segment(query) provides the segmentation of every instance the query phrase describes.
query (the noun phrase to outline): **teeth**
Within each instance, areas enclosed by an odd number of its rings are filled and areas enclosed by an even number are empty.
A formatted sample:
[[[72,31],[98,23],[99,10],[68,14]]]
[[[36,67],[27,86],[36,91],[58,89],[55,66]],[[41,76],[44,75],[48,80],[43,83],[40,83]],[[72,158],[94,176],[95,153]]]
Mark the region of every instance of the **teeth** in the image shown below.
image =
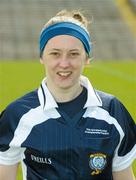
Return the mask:
[[[71,72],[59,72],[58,74],[61,76],[65,76],[65,77],[71,74]]]

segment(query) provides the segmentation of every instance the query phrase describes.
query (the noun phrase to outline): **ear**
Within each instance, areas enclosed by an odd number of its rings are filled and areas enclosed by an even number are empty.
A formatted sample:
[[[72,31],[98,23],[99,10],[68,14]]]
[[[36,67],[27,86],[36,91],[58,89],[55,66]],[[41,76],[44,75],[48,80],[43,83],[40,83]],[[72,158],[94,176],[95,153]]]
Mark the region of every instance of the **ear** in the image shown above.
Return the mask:
[[[41,62],[39,63],[44,64],[43,58],[41,56],[40,61]]]
[[[91,64],[90,63],[90,58],[87,57],[85,63],[87,65]]]

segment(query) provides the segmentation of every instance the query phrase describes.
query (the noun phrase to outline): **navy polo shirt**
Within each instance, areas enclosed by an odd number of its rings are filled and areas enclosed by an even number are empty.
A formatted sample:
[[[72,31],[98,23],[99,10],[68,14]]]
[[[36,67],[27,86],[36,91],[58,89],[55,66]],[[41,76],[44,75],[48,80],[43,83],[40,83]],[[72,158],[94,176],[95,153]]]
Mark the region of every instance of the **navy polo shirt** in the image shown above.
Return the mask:
[[[26,180],[73,180],[81,179],[92,180],[97,180],[101,179],[106,180],[112,180],[112,171],[120,171],[130,166],[136,157],[136,128],[134,122],[126,109],[119,100],[117,100],[114,96],[98,91],[94,90],[87,77],[81,76],[81,85],[84,86],[87,91],[83,97],[87,97],[82,109],[80,107],[76,114],[70,114],[71,111],[63,111],[54,99],[47,87],[45,83],[46,79],[44,79],[39,89],[32,92],[18,99],[12,103],[1,113],[0,120],[0,164],[7,165],[11,165],[20,162],[22,163],[23,173],[23,179]],[[77,97],[77,106],[80,106]]]

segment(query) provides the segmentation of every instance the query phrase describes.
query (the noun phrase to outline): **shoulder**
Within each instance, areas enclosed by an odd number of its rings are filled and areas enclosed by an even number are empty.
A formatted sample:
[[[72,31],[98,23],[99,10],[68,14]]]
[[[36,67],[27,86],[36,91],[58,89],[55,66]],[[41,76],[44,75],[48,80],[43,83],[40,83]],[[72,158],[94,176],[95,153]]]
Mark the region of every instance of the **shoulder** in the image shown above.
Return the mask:
[[[127,111],[124,105],[123,104],[118,98],[111,94],[107,93],[97,90],[96,89],[96,93],[100,98],[102,102],[102,108],[106,110],[110,113],[113,114],[113,112],[118,111]]]
[[[20,108],[23,108],[28,107],[33,108],[39,105],[38,94],[37,95],[37,90],[30,92],[19,98],[12,102],[8,107],[8,108],[12,109],[16,109],[16,110]]]
[[[109,113],[112,113],[112,110],[117,110],[117,109],[122,111],[123,109],[126,110],[125,106],[123,104],[118,98],[111,94],[107,93],[97,90],[96,91],[96,92],[100,98],[102,102],[102,108],[111,112]]]
[[[102,108],[108,111],[109,111],[111,104],[113,101],[116,101],[116,97],[114,95],[104,92],[97,90],[95,90],[97,95],[99,96],[102,102]]]
[[[123,117],[128,118],[128,119],[131,118],[131,117],[128,111],[121,101],[116,97],[114,95],[110,94],[100,91],[96,90],[96,92],[100,98],[102,102],[102,108],[107,111],[108,111],[109,114],[113,117],[117,119],[123,119]]]
[[[96,92],[99,96],[102,102],[102,108],[108,112],[110,116],[115,118],[122,127],[124,126],[124,130],[126,125],[126,124],[130,124],[134,126],[132,127],[136,126],[134,125],[134,121],[132,117],[125,106],[124,105],[120,100],[113,95],[99,91],[96,91]]]
[[[20,119],[22,115],[26,113],[33,108],[35,108],[39,106],[40,104],[39,102],[37,90],[30,92],[19,98],[9,104],[1,114],[0,117],[0,119],[4,119],[10,121],[8,120],[14,119],[15,122],[16,119]]]

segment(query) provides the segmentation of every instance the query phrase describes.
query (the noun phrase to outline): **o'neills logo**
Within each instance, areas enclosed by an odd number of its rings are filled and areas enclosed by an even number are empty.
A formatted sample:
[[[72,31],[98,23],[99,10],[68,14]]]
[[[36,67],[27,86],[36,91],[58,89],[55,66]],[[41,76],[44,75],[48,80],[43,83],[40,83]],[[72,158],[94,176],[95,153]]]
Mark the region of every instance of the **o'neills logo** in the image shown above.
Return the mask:
[[[41,157],[35,156],[31,154],[31,160],[34,161],[38,163],[47,164],[51,164],[52,163],[51,158]]]

